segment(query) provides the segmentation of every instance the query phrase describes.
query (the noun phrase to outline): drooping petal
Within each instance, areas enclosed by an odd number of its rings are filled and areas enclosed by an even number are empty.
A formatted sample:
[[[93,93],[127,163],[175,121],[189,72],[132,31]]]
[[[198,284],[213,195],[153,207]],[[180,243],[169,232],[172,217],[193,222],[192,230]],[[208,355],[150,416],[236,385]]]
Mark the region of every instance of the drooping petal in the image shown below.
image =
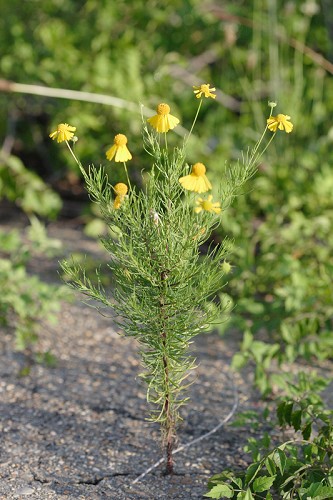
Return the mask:
[[[191,191],[199,193],[203,193],[213,188],[212,187],[206,175],[201,176],[197,176],[193,174],[188,175],[180,178],[179,181],[184,188]]]
[[[111,161],[115,155],[116,153],[117,147],[116,145],[112,145],[106,152],[106,158]]]
[[[167,103],[162,103],[157,106],[157,114],[152,117],[148,118],[147,121],[156,131],[160,133],[167,132],[175,127],[179,123],[179,119],[170,114],[170,107]]]
[[[128,149],[126,145],[122,145],[117,147],[115,155],[115,162],[125,162],[132,159],[132,156]]]
[[[168,115],[166,115],[166,119],[168,128],[168,130],[170,130],[176,127],[179,123],[179,119],[170,114]]]

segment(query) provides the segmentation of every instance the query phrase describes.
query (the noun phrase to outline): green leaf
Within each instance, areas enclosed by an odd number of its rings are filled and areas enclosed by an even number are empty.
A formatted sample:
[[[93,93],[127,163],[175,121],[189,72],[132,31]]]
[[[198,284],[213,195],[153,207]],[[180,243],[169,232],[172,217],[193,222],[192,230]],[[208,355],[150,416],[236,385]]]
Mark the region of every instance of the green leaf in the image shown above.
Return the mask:
[[[242,346],[241,347],[242,351],[246,351],[249,350],[252,345],[253,341],[253,336],[249,330],[246,330],[243,336]]]
[[[306,494],[306,498],[311,498],[311,500],[319,500],[332,499],[333,497],[333,488],[328,486],[324,486],[323,487],[321,483],[312,483],[310,487],[307,489]]]
[[[215,499],[228,498],[232,498],[234,491],[230,486],[224,483],[225,484],[219,484],[215,486],[207,493],[202,496]]]
[[[302,435],[304,440],[308,440],[310,438],[312,431],[312,422],[310,422],[304,426],[302,430]]]
[[[262,465],[261,462],[255,462],[249,466],[246,472],[245,479],[245,481],[248,485],[254,479]]]
[[[253,490],[258,493],[261,492],[268,490],[273,484],[275,480],[276,476],[261,476],[257,478],[256,478],[253,484]]]
[[[285,422],[289,425],[292,425],[291,419],[293,407],[294,403],[292,402],[288,403],[286,403],[284,410],[284,418]]]
[[[248,488],[244,495],[243,500],[254,500],[254,497],[250,489]]]
[[[283,423],[284,425],[285,419],[284,417],[285,411],[286,402],[284,401],[280,403],[277,408],[277,415],[279,423],[282,427]]]
[[[234,477],[230,478],[233,483],[236,484],[238,488],[242,488],[242,479],[240,478],[239,478]]]
[[[274,461],[269,457],[267,457],[265,461],[265,465],[267,470],[271,476],[275,475],[276,471],[276,467]]]
[[[231,365],[233,369],[238,370],[239,370],[242,368],[247,364],[248,360],[248,356],[245,354],[239,353],[237,353],[233,356]]]
[[[295,431],[297,431],[301,428],[302,412],[303,414],[302,410],[298,410],[294,412],[293,412],[291,416],[291,421]]]
[[[273,457],[274,462],[279,469],[281,473],[281,475],[283,475],[287,461],[286,455],[285,454],[282,450],[278,448],[274,454]]]

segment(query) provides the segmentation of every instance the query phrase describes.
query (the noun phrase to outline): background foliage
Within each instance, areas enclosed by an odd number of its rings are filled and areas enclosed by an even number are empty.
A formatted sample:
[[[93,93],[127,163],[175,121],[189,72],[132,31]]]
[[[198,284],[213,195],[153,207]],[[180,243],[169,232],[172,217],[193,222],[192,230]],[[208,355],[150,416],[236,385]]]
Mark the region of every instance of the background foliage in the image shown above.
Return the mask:
[[[247,190],[225,214],[223,230],[213,236],[218,241],[226,235],[234,237],[235,246],[229,283],[223,290],[236,304],[230,321],[245,335],[241,352],[235,360],[235,367],[252,360],[256,363],[256,381],[263,393],[268,392],[273,382],[266,374],[273,361],[292,361],[298,356],[323,358],[332,356],[332,344],[333,190],[333,129],[331,119],[333,109],[332,19],[329,2],[312,0],[259,0],[228,2],[181,0],[163,4],[155,0],[126,2],[49,0],[24,2],[14,0],[2,4],[0,20],[1,78],[19,82],[107,94],[154,108],[158,102],[167,101],[186,129],[191,124],[193,105],[190,86],[208,81],[219,89],[217,101],[206,106],[196,127],[197,140],[193,140],[189,161],[204,161],[218,181],[225,162],[238,157],[241,151],[254,144],[265,122],[268,99],[278,101],[278,111],[290,115],[295,126],[293,134],[279,138],[263,160],[258,174],[248,186]],[[54,214],[61,206],[56,195],[47,196],[36,180],[36,174],[66,197],[81,192],[78,173],[66,151],[49,141],[48,133],[58,122],[68,121],[79,130],[78,153],[84,165],[106,163],[105,152],[116,132],[128,135],[134,158],[129,172],[133,182],[139,182],[142,157],[140,113],[114,107],[28,95],[1,93],[0,98],[0,134],[4,139],[0,170],[0,195],[16,201],[25,210],[46,215],[41,208],[48,204],[47,214]],[[123,180],[115,177],[112,167],[107,166],[111,182]]]

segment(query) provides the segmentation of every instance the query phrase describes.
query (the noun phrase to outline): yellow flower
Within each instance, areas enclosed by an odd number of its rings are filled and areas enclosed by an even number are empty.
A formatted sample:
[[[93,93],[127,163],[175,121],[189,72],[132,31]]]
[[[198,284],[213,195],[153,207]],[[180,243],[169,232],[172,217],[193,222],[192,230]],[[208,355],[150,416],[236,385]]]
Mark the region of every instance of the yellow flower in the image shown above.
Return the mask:
[[[114,190],[117,196],[123,196],[127,194],[128,190],[128,188],[126,184],[122,183],[118,183],[114,186]]]
[[[217,214],[221,212],[220,203],[218,202],[212,202],[213,196],[209,195],[207,199],[208,200],[201,199],[203,198],[198,198],[195,203],[199,206],[194,209],[195,213],[199,213],[203,210],[210,212],[214,212]]]
[[[267,123],[268,129],[272,131],[276,133],[277,129],[286,131],[286,133],[290,133],[293,129],[293,124],[288,120],[290,120],[290,116],[282,114],[278,114],[276,117],[272,116],[271,117],[267,119]]]
[[[124,199],[124,196],[121,196],[117,195],[114,201],[113,205],[114,209],[119,209]]]
[[[147,120],[153,128],[155,128],[157,132],[166,132],[172,129],[178,125],[179,119],[170,114],[170,105],[162,103],[157,106],[157,114]]]
[[[126,184],[122,183],[118,183],[114,186],[113,190],[114,189],[116,196],[113,205],[114,209],[119,209],[122,203],[123,202],[128,191],[128,188]]]
[[[180,178],[179,181],[185,189],[199,193],[205,192],[213,188],[212,187],[211,184],[205,174],[206,172],[206,167],[201,163],[195,163],[192,168],[191,174]]]
[[[49,133],[49,137],[53,139],[51,140],[57,139],[58,143],[72,139],[76,130],[76,127],[71,126],[66,123],[62,123],[58,125],[56,130],[50,134]]]
[[[203,94],[206,98],[212,97],[211,98],[215,99],[216,98],[216,94],[213,94],[212,91],[216,91],[216,88],[210,88],[210,84],[203,84],[199,86],[193,86],[194,90],[194,95],[195,93],[197,98],[201,98]]]
[[[114,138],[114,143],[106,152],[106,158],[111,161],[115,156],[115,162],[125,162],[132,159],[132,156],[128,149],[126,145],[127,143],[127,137],[123,134],[117,134]]]

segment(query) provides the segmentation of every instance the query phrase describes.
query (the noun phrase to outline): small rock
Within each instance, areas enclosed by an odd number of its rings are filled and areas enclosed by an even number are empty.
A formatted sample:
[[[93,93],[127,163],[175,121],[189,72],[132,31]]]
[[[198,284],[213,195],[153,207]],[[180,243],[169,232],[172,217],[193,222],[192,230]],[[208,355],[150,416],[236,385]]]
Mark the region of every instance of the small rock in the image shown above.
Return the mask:
[[[23,487],[17,490],[14,495],[15,498],[19,498],[22,495],[29,495],[33,494],[35,490],[33,488],[26,486],[28,487]]]

